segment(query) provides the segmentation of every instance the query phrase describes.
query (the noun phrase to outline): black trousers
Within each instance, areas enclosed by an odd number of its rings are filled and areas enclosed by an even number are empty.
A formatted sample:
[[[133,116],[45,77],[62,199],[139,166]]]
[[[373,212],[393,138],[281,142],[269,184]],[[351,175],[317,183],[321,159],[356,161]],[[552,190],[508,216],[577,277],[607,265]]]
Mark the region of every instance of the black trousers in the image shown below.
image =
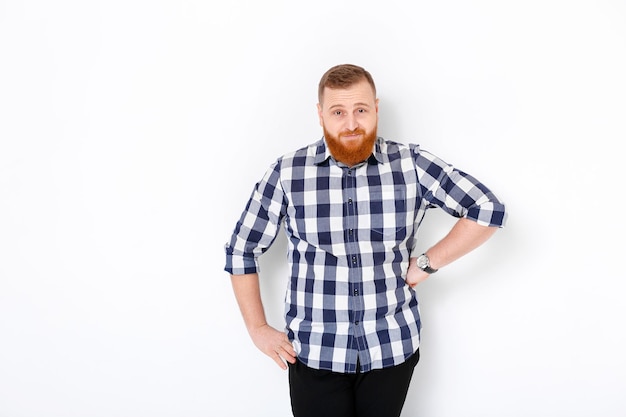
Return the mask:
[[[298,360],[295,364],[289,364],[289,381],[292,411],[295,417],[399,417],[404,404],[414,369],[419,360],[419,350],[403,363],[393,367],[352,374],[334,372],[309,368]]]

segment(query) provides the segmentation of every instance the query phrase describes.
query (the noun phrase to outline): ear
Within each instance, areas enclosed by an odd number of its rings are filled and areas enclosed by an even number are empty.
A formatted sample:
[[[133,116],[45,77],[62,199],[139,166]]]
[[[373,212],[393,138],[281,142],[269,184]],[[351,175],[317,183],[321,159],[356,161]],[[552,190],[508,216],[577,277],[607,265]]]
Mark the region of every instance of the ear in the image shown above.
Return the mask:
[[[377,120],[378,122],[379,116],[379,99],[377,98],[375,102],[375,108]]]
[[[323,121],[322,108],[320,104],[318,102],[317,107],[317,109],[319,121],[320,126],[323,126]]]

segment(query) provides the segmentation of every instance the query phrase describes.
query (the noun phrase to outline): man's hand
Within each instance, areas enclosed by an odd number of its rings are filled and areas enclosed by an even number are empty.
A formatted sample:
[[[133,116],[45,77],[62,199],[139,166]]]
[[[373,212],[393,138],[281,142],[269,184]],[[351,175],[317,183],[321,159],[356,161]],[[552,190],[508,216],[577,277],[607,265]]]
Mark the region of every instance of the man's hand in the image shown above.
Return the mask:
[[[293,364],[296,360],[296,353],[292,345],[284,332],[278,331],[267,324],[260,293],[259,278],[257,273],[252,273],[243,275],[231,275],[231,278],[236,298],[249,334],[255,345],[264,353],[269,356],[283,369],[287,369],[286,361]]]
[[[491,237],[495,233],[498,228],[480,225],[476,222],[465,218],[461,218],[455,224],[447,235],[427,251],[428,256],[434,269],[439,269],[445,266],[478,247]],[[414,288],[414,287],[428,278],[430,274],[417,267],[416,262],[416,258],[410,258],[406,279],[407,284]]]
[[[270,357],[283,369],[287,369],[286,361],[293,364],[296,360],[296,353],[285,333],[281,332],[266,324],[249,330],[249,332],[252,339],[257,348]]]
[[[427,279],[431,275],[415,265],[414,259],[412,259],[408,268],[406,277],[405,281],[410,287],[415,288],[419,284]]]

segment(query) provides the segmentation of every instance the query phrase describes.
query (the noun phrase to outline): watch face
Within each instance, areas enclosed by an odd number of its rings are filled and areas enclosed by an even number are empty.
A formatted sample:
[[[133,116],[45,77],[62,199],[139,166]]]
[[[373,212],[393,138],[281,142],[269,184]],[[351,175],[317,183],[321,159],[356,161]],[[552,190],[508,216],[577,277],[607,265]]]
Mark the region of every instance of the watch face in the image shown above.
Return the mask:
[[[429,266],[429,259],[426,255],[422,255],[417,258],[417,266],[422,269],[423,269]]]

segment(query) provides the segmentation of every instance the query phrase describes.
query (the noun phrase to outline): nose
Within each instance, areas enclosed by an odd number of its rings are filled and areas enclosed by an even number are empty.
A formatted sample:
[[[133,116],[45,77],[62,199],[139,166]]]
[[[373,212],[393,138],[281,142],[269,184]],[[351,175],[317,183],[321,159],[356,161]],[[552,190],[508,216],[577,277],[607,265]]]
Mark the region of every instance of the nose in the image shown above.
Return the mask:
[[[352,131],[356,130],[359,126],[359,124],[357,120],[356,115],[352,114],[349,114],[346,120],[346,128],[351,131]]]

